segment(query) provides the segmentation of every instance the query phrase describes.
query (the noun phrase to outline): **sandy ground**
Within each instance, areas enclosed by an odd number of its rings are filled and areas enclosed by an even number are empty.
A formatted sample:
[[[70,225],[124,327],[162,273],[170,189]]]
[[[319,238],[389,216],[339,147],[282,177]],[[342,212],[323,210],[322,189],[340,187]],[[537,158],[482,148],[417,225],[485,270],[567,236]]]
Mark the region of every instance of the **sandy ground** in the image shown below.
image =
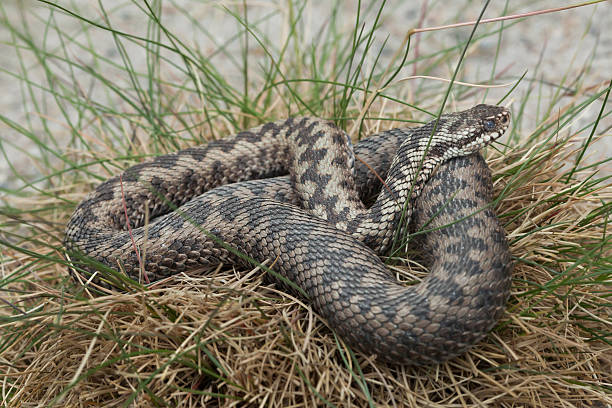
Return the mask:
[[[527,18],[510,27],[504,32],[496,72],[510,78],[517,78],[527,70],[527,80],[514,92],[517,99],[531,88],[540,97],[551,97],[558,89],[551,84],[565,83],[566,98],[571,98],[571,90],[579,83],[583,87],[592,87],[592,92],[602,89],[612,77],[612,30],[609,17],[612,13],[612,5],[610,1],[596,5]],[[13,76],[25,69],[33,83],[47,84],[45,73],[37,61],[38,56],[14,46],[17,41],[5,24],[0,24],[0,106],[3,114],[18,125],[33,121],[35,129],[43,134],[42,127],[31,112],[44,108],[50,130],[58,135],[58,140],[66,140],[70,135],[60,110],[52,102],[44,106],[34,104],[42,94],[36,90],[32,99],[23,83]],[[189,15],[213,34],[210,39],[193,29],[193,24],[169,2],[164,3],[163,13],[164,23],[171,31],[188,44],[195,44],[212,57],[211,62],[222,68],[231,82],[241,83],[241,73],[226,55],[215,55],[216,43],[222,43],[235,34],[238,24],[222,5],[237,11],[236,2],[177,1],[189,11]],[[376,45],[380,46],[388,35],[388,43],[381,57],[383,65],[400,46],[407,30],[417,25],[420,19],[424,27],[476,19],[482,2],[454,2],[428,1],[428,10],[421,20],[421,1],[387,1]],[[52,164],[40,161],[40,151],[45,148],[20,135],[0,121],[0,139],[5,156],[0,159],[0,187],[15,188],[40,174],[38,168]],[[28,30],[45,50],[56,50],[66,40],[45,24],[50,15],[48,7],[35,1],[23,0],[2,0],[0,17],[23,30]],[[281,38],[287,30],[288,2],[249,1],[249,22],[266,17],[266,22],[258,25],[259,30],[273,38]],[[101,0],[111,13],[111,21],[115,29],[139,35],[146,33],[146,19],[142,11],[132,3]],[[473,49],[464,63],[465,79],[480,81],[490,78],[498,37],[492,37]],[[331,17],[328,2],[312,1],[307,3],[301,28],[305,45],[316,39],[317,31]],[[418,47],[421,53],[455,44],[469,35],[470,27],[421,34]],[[103,56],[121,63],[121,58],[108,32],[93,29],[87,38]],[[511,1],[513,14],[573,4],[569,1],[517,1]],[[53,17],[64,33],[83,37],[81,22],[60,12],[54,12]],[[534,96],[519,126],[525,133],[532,131],[539,113],[538,103],[547,104]],[[343,10],[337,17],[349,31],[354,23],[357,1],[345,1]],[[576,131],[593,119],[602,105],[600,99],[570,128]],[[612,140],[603,140],[588,160],[601,159],[612,155]],[[101,15],[97,1],[78,2],[88,17],[100,21]],[[493,1],[484,17],[496,17],[504,14],[504,1]],[[144,71],[144,58],[139,63],[138,48],[128,49],[137,70]],[[418,65],[405,67],[399,77],[421,74]],[[257,48],[255,41],[250,41],[253,63],[264,55]],[[448,78],[455,62],[449,60],[448,71],[436,73]],[[505,89],[490,92],[491,102],[504,93]],[[78,48],[69,48],[73,58],[81,58]],[[74,2],[58,1],[65,6],[72,9]],[[236,42],[228,48],[240,52]],[[600,130],[611,124],[608,117]],[[365,65],[373,63],[374,52]],[[89,90],[95,96],[99,89]],[[74,115],[67,106],[67,115]],[[61,145],[53,147],[61,151]]]

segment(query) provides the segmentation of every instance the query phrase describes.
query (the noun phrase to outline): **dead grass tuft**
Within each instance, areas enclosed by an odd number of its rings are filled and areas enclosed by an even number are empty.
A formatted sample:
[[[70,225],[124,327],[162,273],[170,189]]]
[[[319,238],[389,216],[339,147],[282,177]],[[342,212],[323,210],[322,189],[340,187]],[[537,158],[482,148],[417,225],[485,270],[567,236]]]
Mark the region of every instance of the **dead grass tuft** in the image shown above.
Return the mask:
[[[612,190],[609,181],[588,187],[588,181],[600,177],[589,167],[567,179],[561,163],[576,153],[575,139],[544,141],[544,136],[530,145],[503,154],[489,150],[489,162],[494,172],[498,200],[497,210],[506,228],[516,262],[512,296],[505,316],[488,338],[467,354],[437,367],[392,367],[377,362],[372,357],[349,351],[303,301],[268,284],[262,271],[238,272],[227,266],[203,277],[180,276],[146,290],[93,296],[67,278],[66,266],[60,262],[59,237],[70,210],[56,213],[54,222],[43,223],[35,214],[21,214],[20,224],[33,226],[26,240],[9,234],[3,256],[3,302],[8,306],[0,309],[2,344],[0,348],[1,398],[6,406],[198,406],[367,406],[488,406],[603,407],[612,403],[612,349],[610,345],[610,260],[612,248],[606,235]],[[34,209],[49,197],[29,202]]]

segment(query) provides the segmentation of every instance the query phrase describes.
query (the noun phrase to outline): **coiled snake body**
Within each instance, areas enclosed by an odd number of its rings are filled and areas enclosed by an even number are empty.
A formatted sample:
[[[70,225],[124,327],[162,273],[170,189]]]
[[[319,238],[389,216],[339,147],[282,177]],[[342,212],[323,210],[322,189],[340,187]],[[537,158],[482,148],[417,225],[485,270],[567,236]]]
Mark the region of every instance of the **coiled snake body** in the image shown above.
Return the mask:
[[[83,254],[138,279],[152,281],[184,271],[221,262],[244,262],[235,250],[259,262],[272,261],[274,270],[305,291],[314,308],[347,343],[390,362],[419,364],[441,362],[461,353],[477,342],[493,327],[503,310],[509,292],[511,263],[504,232],[489,205],[491,190],[490,172],[480,156],[470,155],[505,132],[510,118],[506,108],[479,104],[469,110],[441,116],[439,120],[415,129],[395,129],[367,138],[355,146],[354,157],[347,134],[329,122],[313,118],[293,118],[264,125],[215,142],[169,154],[135,166],[101,184],[76,209],[67,226],[64,244],[70,252]],[[428,277],[420,284],[407,287],[394,281],[374,251],[384,254],[414,211],[414,225],[431,229],[421,241],[432,263]],[[83,280],[110,285],[91,265],[78,268]],[[367,209],[360,199],[381,190],[373,205]],[[382,189],[375,175],[387,176]],[[290,172],[290,177],[274,177]]]

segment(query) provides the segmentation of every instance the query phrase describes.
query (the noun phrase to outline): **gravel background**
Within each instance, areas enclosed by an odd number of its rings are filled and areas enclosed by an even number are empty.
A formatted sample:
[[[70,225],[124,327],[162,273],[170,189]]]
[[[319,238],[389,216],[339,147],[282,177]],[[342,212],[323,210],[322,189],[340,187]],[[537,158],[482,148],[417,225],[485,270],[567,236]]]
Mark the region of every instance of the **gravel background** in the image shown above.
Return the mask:
[[[515,79],[527,71],[527,78],[539,79],[545,84],[559,84],[565,77],[566,91],[571,91],[578,80],[593,93],[603,88],[612,78],[612,5],[609,1],[596,5],[527,18],[508,28],[504,33],[496,71]],[[31,113],[36,111],[36,106],[21,82],[12,75],[26,69],[32,81],[47,84],[45,74],[33,53],[15,47],[16,40],[5,24],[0,24],[0,107],[3,115],[19,125],[33,119],[35,130],[43,130]],[[189,10],[189,15],[202,24],[220,44],[235,34],[238,24],[222,5],[236,11],[236,2],[176,1],[163,3],[164,24],[187,44],[196,44],[209,56],[216,50],[214,41],[193,30],[193,24],[176,10],[176,4]],[[15,174],[31,180],[40,174],[39,167],[54,165],[38,160],[42,148],[0,122],[0,140],[9,160],[0,155],[0,187],[14,188],[25,184]],[[57,49],[62,39],[46,23],[50,14],[47,7],[35,1],[1,0],[0,17],[21,30],[29,30],[38,44],[49,50]],[[376,34],[379,46],[389,34],[387,49],[382,55],[383,60],[391,58],[409,29],[416,26],[420,18],[422,1],[387,1],[380,31]],[[455,2],[429,1],[422,25],[426,27],[477,19],[482,2]],[[277,13],[258,26],[260,31],[280,40],[287,31],[288,2],[284,1],[249,1],[249,21],[254,22],[272,12]],[[65,33],[72,33],[75,38],[94,44],[99,53],[120,63],[121,59],[110,34],[101,30],[89,30],[89,37],[83,36],[81,22],[69,16],[56,12],[52,16]],[[146,17],[134,3],[101,0],[111,13],[111,23],[116,29],[139,35],[146,34]],[[494,37],[473,48],[464,64],[464,72],[468,81],[489,79],[498,39]],[[301,29],[305,45],[316,37],[317,31],[329,18],[331,9],[326,1],[309,1]],[[471,28],[460,28],[421,34],[419,47],[422,52],[455,44],[468,36]],[[43,109],[51,120],[49,126],[59,141],[70,136],[58,107],[50,103]],[[569,1],[524,1],[512,0],[512,14],[573,4]],[[242,74],[227,57],[218,54],[210,60],[225,71],[230,81],[241,84]],[[514,94],[517,99],[534,86],[534,94],[545,98],[554,94],[556,87],[525,81]],[[535,96],[520,126],[524,133],[532,131],[538,114],[537,103],[546,103]],[[354,23],[357,1],[346,1],[339,19],[349,32]],[[612,156],[612,141],[608,134],[588,160],[600,159]],[[101,15],[97,0],[77,2],[88,17],[100,21]],[[596,116],[602,104],[599,100],[571,128],[578,129]],[[503,16],[505,1],[493,0],[484,17]],[[140,48],[127,48],[136,70],[144,70],[144,59],[139,63]],[[254,41],[250,41],[253,64],[264,56]],[[450,60],[446,71],[436,73],[448,78],[455,62]],[[78,48],[68,45],[74,58],[81,58]],[[405,67],[400,77],[412,75],[414,67]],[[491,101],[505,90],[491,91]],[[73,8],[73,2],[59,1],[64,7]],[[126,84],[127,78],[117,77],[117,85]],[[608,117],[600,129],[609,128],[611,121]],[[239,44],[235,43],[228,48],[239,52]],[[46,100],[38,92],[33,100]],[[89,90],[95,98],[100,89]],[[585,62],[591,67],[585,71]]]

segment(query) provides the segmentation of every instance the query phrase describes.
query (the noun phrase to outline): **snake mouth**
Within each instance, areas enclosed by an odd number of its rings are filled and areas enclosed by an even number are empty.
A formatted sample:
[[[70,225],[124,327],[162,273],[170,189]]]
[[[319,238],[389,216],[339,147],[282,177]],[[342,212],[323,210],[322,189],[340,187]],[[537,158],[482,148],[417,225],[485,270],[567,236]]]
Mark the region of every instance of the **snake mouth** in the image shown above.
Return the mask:
[[[506,108],[502,108],[502,110],[498,113],[496,115],[485,118],[482,122],[484,131],[481,137],[484,141],[487,144],[497,139],[502,136],[509,127],[510,119],[510,112]]]
[[[497,114],[481,119],[478,125],[471,129],[473,133],[464,139],[460,148],[467,154],[474,152],[485,146],[490,144],[500,138],[505,133],[509,126],[510,120],[510,112],[504,108]]]
[[[495,120],[499,127],[498,136],[491,140],[494,140],[504,134],[508,128],[510,123],[510,112],[506,109],[504,107],[504,110],[498,114],[496,116]]]

